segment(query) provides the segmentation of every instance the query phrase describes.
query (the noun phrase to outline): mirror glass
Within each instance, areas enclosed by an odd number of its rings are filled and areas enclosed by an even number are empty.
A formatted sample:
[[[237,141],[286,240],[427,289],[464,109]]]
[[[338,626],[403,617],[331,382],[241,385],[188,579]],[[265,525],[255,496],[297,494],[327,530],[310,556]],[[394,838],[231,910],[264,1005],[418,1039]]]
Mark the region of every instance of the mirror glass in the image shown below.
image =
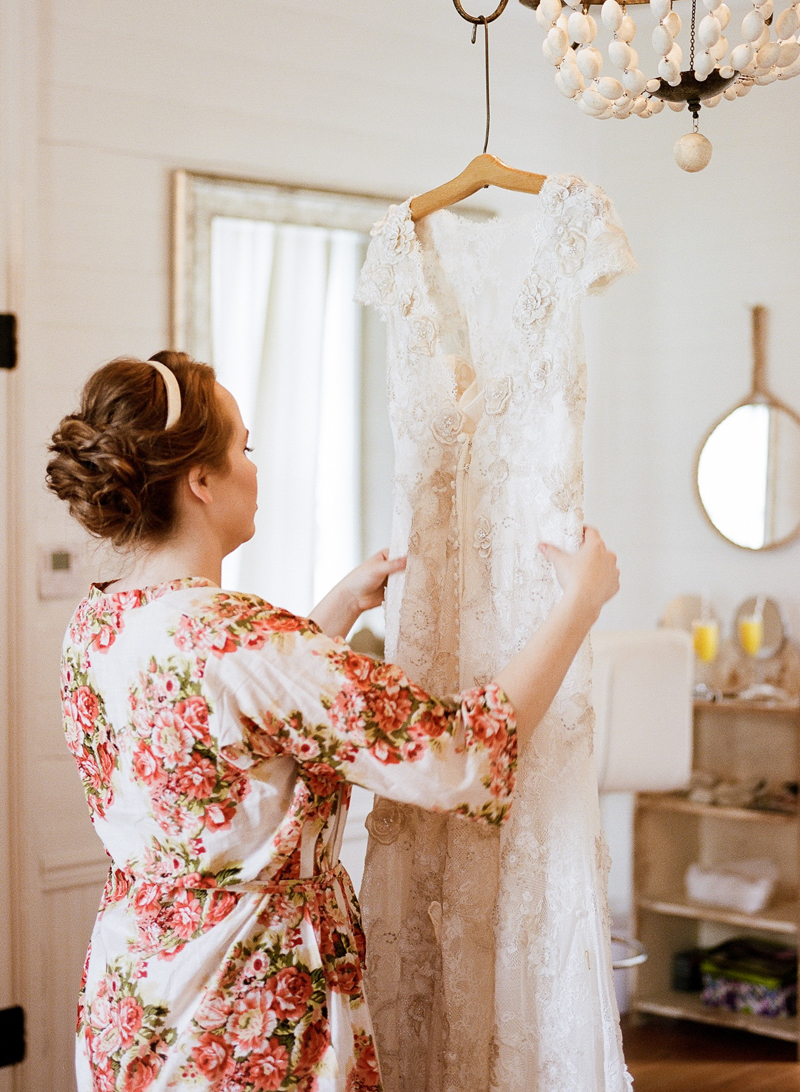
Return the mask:
[[[800,532],[800,421],[786,408],[758,400],[736,408],[717,425],[703,446],[698,463],[697,482],[701,502],[714,527],[728,540],[744,548],[759,550],[784,543]]]
[[[236,398],[249,434],[259,475],[259,506],[254,537],[225,559],[222,576],[225,588],[247,590],[302,616],[348,571],[389,542],[392,508],[393,446],[386,405],[385,328],[375,310],[352,302],[373,223],[384,215],[389,200],[179,173],[176,195],[176,218],[174,343],[213,365],[220,381]],[[363,617],[362,623],[382,634],[382,611]],[[293,527],[290,535],[274,534],[278,523]],[[304,437],[300,455],[296,438]]]

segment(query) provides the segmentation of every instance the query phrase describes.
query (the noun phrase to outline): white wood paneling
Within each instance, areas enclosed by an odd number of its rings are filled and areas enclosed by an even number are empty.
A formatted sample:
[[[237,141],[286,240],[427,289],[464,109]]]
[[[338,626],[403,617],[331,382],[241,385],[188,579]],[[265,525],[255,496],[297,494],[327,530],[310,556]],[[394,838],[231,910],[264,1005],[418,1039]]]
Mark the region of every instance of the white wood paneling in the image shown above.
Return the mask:
[[[103,861],[107,870],[108,864],[102,844],[92,828],[82,789],[72,757],[68,752],[65,756],[43,756],[35,763],[41,783],[47,790],[41,792],[37,802],[36,817],[40,835],[37,858],[39,880],[54,870],[67,870],[75,864]],[[55,721],[59,713],[53,711],[50,717]],[[62,747],[66,752],[66,745],[61,740]]]
[[[39,1066],[40,1080],[43,1076],[47,1083],[37,1086],[52,1092],[75,1092],[75,1080],[73,1068],[77,998],[86,952],[102,890],[102,882],[98,885],[96,879],[89,883],[75,884],[66,876],[67,886],[49,888],[43,896],[43,919],[45,926],[42,947],[43,968],[47,974],[48,984],[47,1021],[36,1040],[35,1049],[42,1052]]]

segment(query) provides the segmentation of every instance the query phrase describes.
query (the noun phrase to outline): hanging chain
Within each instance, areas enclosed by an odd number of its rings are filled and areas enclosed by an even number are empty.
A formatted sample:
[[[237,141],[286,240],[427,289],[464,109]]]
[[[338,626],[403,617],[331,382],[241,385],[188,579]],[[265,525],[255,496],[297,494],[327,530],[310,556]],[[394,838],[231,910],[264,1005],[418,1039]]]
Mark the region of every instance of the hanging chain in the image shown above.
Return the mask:
[[[690,55],[689,72],[693,73],[695,65],[696,14],[697,0],[692,0],[692,9],[690,35]],[[699,98],[689,100],[688,105],[693,118],[692,132],[695,134],[699,132],[699,123],[698,121],[701,104]]]
[[[690,33],[690,70],[694,71],[695,45],[696,6],[698,0],[692,0],[691,30]]]

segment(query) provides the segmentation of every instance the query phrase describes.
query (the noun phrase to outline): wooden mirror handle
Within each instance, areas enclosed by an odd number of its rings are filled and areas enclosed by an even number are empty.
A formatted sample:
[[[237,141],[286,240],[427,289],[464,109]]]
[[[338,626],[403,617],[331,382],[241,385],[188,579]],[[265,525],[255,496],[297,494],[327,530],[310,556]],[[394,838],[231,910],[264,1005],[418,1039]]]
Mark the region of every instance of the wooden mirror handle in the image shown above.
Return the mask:
[[[752,338],[753,360],[753,393],[768,395],[767,384],[767,361],[766,346],[767,324],[767,308],[762,305],[757,305],[752,308]]]

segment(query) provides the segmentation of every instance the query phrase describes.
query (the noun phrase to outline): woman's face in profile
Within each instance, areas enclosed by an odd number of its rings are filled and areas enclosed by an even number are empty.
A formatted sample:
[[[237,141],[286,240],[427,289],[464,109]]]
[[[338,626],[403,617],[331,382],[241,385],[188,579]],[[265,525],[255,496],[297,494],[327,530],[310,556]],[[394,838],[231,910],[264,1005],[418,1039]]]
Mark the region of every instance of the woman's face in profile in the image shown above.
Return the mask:
[[[227,554],[252,537],[255,532],[254,518],[257,507],[257,468],[247,455],[248,432],[244,425],[235,398],[221,385],[217,384],[216,392],[225,413],[233,423],[233,434],[228,451],[228,468],[209,476],[214,497],[215,523],[219,528]]]

